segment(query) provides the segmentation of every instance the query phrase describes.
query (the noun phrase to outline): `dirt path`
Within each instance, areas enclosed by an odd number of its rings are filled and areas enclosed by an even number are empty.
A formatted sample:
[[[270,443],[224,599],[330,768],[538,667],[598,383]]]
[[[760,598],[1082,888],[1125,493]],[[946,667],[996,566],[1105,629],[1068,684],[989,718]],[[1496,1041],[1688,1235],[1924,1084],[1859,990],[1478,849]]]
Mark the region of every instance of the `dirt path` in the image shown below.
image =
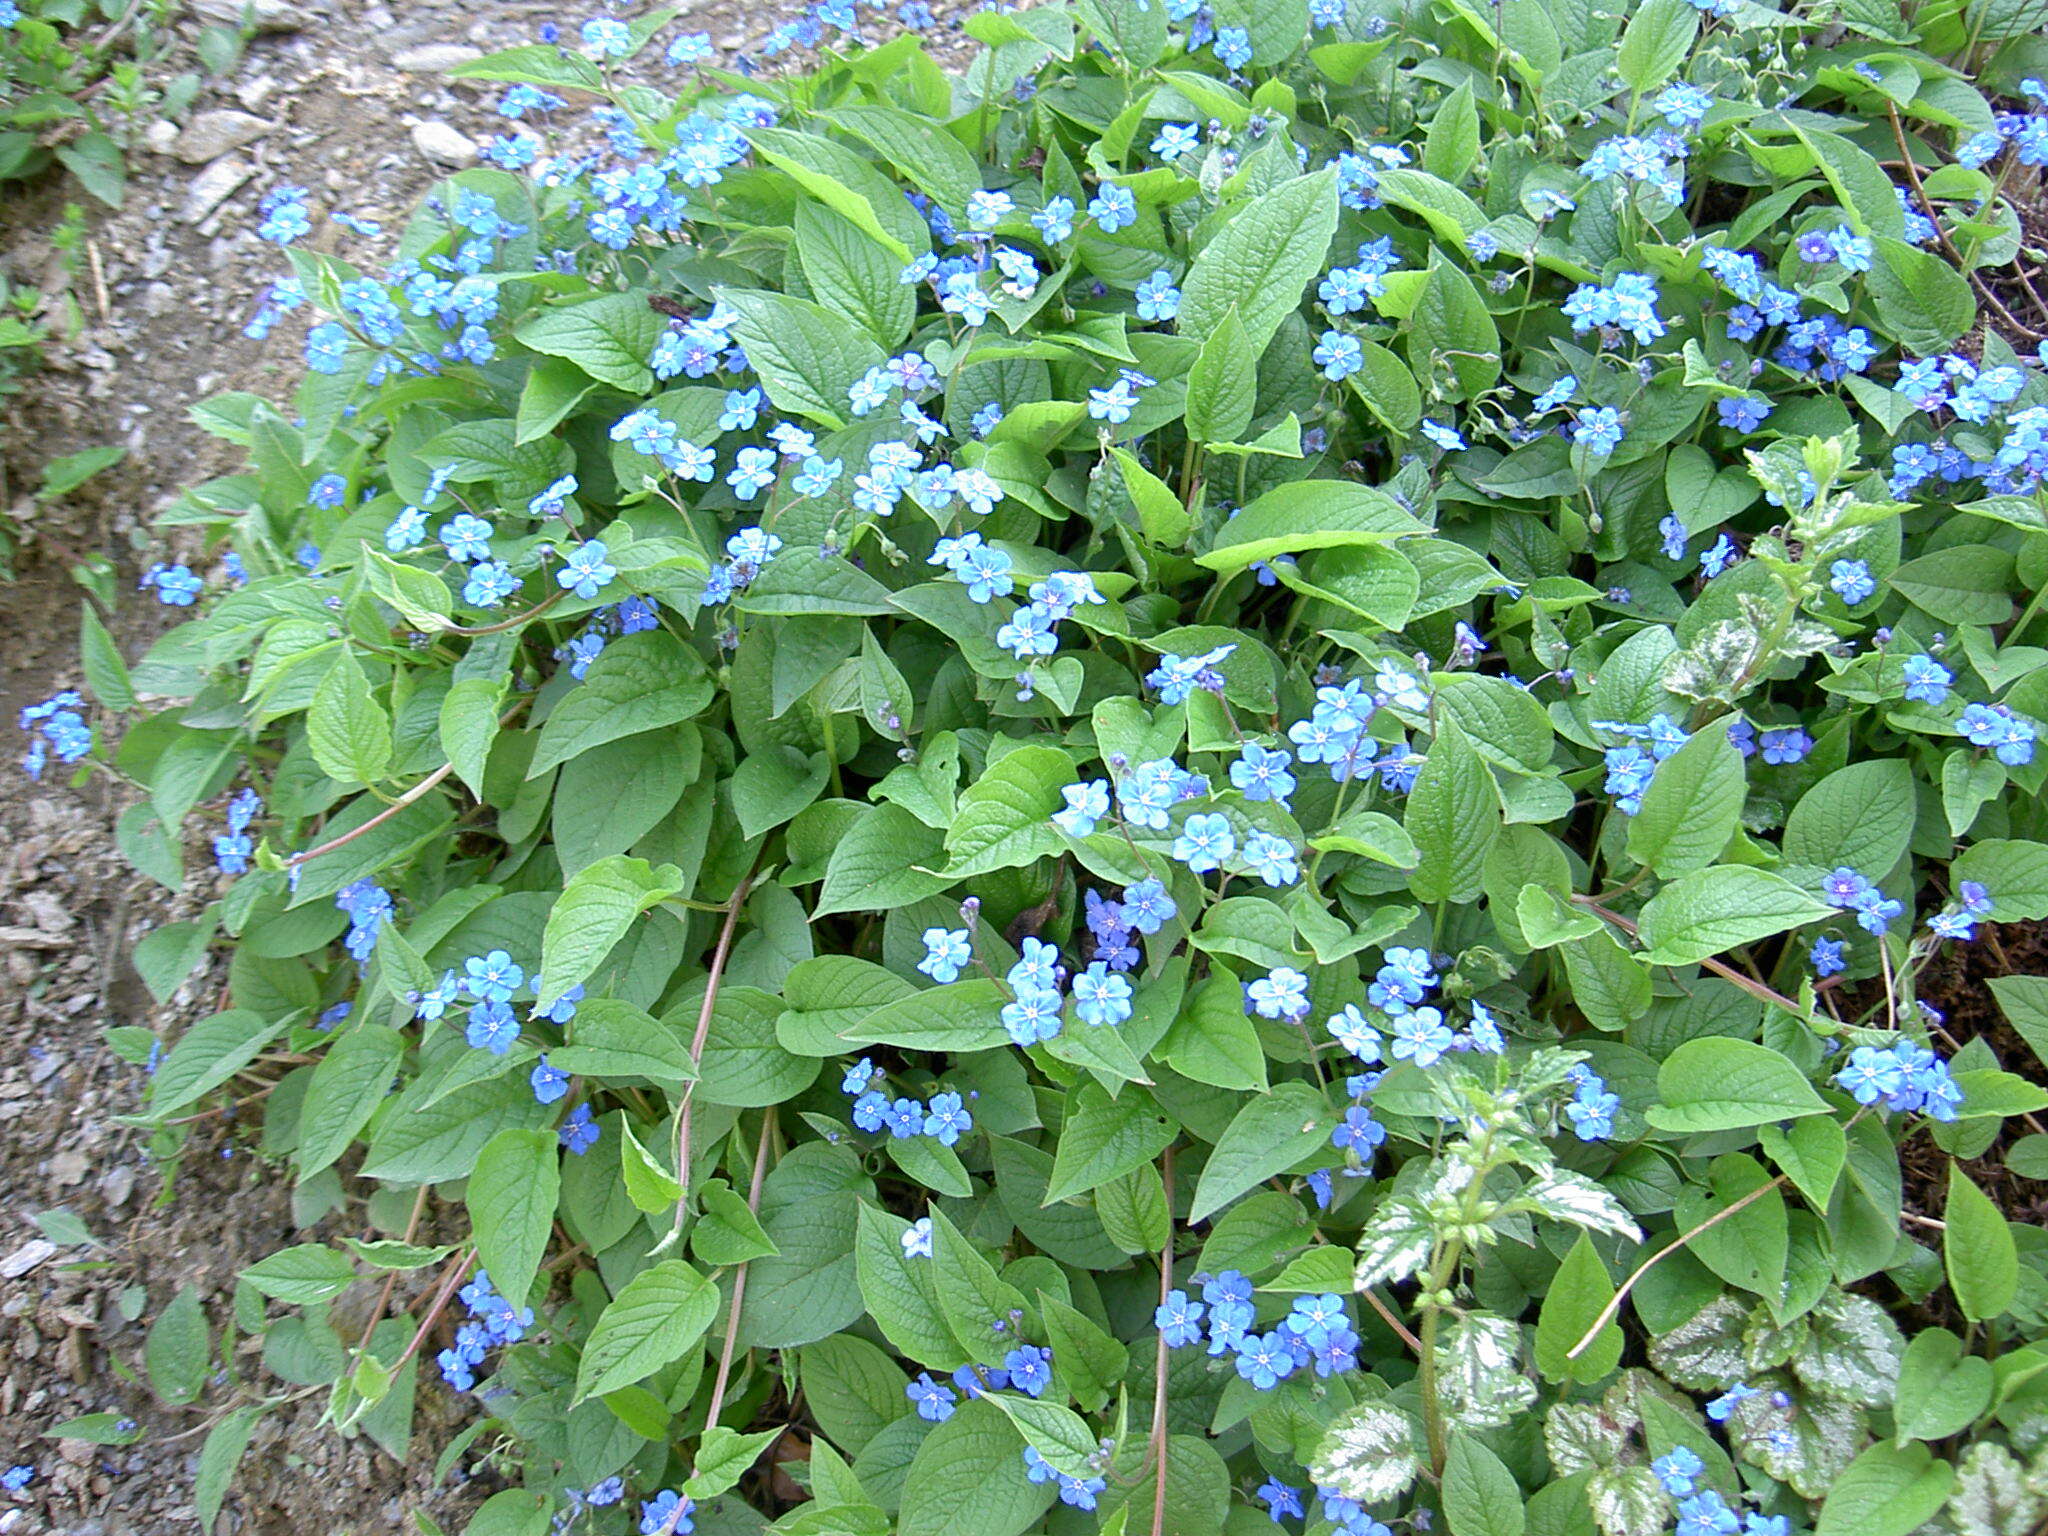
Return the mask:
[[[329,1231],[301,1229],[289,1184],[263,1159],[259,1127],[217,1115],[197,1124],[176,1163],[160,1162],[117,1117],[134,1109],[141,1074],[101,1045],[107,1025],[144,1025],[167,1037],[219,1003],[224,966],[196,976],[163,1006],[148,995],[126,957],[136,937],[166,919],[193,915],[217,893],[202,873],[176,894],[142,880],[113,852],[111,830],[122,799],[102,781],[74,790],[55,772],[40,786],[18,773],[17,709],[74,683],[80,592],[65,570],[72,557],[105,553],[120,569],[116,628],[131,656],[146,644],[158,616],[131,594],[136,571],[155,555],[150,521],[183,485],[232,469],[231,451],[191,425],[185,408],[212,391],[241,388],[281,400],[299,376],[299,326],[287,320],[266,340],[242,334],[284,259],[253,234],[262,193],[283,183],[308,187],[316,219],[307,244],[371,262],[387,255],[409,209],[470,140],[499,131],[491,87],[446,81],[438,72],[486,50],[534,40],[545,19],[573,26],[579,14],[524,0],[329,0],[320,7],[261,1],[299,24],[255,37],[234,73],[204,90],[182,134],[162,126],[131,158],[127,206],[95,214],[71,275],[49,239],[67,189],[10,185],[0,197],[0,270],[51,295],[52,365],[0,406],[0,514],[18,523],[17,581],[0,585],[0,966],[0,1469],[27,1463],[35,1477],[21,1492],[0,1491],[0,1533],[136,1536],[196,1528],[191,1481],[218,1386],[197,1407],[167,1408],[140,1381],[144,1327],[183,1286],[198,1291],[216,1335],[232,1320],[233,1275],[267,1251]],[[320,1427],[321,1390],[263,1418],[219,1530],[296,1536],[409,1531],[414,1508],[457,1530],[490,1469],[432,1486],[433,1459],[470,1411],[437,1388],[423,1386],[408,1463]],[[67,499],[39,507],[30,494],[49,458],[106,441],[125,445],[127,459]],[[707,31],[722,49],[751,46],[796,6],[693,6],[675,28]],[[134,1418],[143,1438],[126,1448],[40,1438],[55,1423],[97,1411]],[[33,1220],[51,1208],[72,1212],[104,1247],[52,1249]],[[259,1380],[261,1343],[233,1332],[224,1369]],[[336,209],[385,225],[383,237],[367,240],[324,217]],[[364,1231],[366,1214],[355,1207],[332,1230]],[[336,1326],[347,1334],[347,1295],[336,1306]],[[198,20],[179,23],[189,51]]]

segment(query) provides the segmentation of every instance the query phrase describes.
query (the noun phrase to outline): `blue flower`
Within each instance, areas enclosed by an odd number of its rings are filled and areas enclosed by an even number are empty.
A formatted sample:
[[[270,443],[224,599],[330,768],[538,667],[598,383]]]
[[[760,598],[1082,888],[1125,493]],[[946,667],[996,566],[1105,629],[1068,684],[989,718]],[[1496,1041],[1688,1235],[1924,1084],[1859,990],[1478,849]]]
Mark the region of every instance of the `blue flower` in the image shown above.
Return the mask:
[[[1335,330],[1324,330],[1313,351],[1312,359],[1322,371],[1324,377],[1332,381],[1339,381],[1360,371],[1363,365],[1362,345],[1357,338]]]
[[[539,1102],[545,1104],[557,1102],[568,1093],[570,1074],[552,1066],[543,1052],[530,1074],[530,1085],[535,1098]]]
[[[1669,1453],[1652,1461],[1651,1470],[1667,1493],[1675,1497],[1685,1497],[1694,1493],[1694,1481],[1704,1470],[1704,1465],[1695,1452],[1681,1445]]]
[[[1251,872],[1259,877],[1265,885],[1275,888],[1291,884],[1300,878],[1297,850],[1285,838],[1259,830],[1248,837],[1242,849],[1242,859]]]
[[[1170,271],[1159,268],[1136,288],[1137,314],[1145,321],[1167,321],[1176,317],[1181,300],[1180,290],[1172,283]]]
[[[1135,224],[1137,217],[1136,198],[1128,188],[1112,184],[1101,189],[1088,205],[1088,213],[1104,233],[1112,233]]]
[[[1269,1019],[1290,1019],[1302,1017],[1309,1009],[1308,978],[1301,972],[1289,967],[1276,967],[1269,975],[1248,984],[1247,993],[1252,1012]]]
[[[1148,878],[1126,888],[1121,902],[1122,914],[1126,921],[1142,935],[1156,934],[1164,924],[1178,915],[1178,908],[1160,880]]]
[[[472,1048],[483,1049],[500,1056],[507,1054],[518,1038],[519,1026],[508,1004],[501,1001],[488,1000],[477,1003],[470,1011],[464,1036]]]
[[[1453,1044],[1453,1031],[1443,1023],[1441,1013],[1435,1007],[1421,1007],[1396,1017],[1391,1024],[1391,1054],[1394,1060],[1412,1060],[1419,1067],[1425,1068],[1435,1063]]]
[[[1051,1351],[1036,1346],[1022,1345],[1006,1354],[1003,1367],[1009,1374],[1012,1386],[1035,1398],[1043,1395],[1052,1378]]]
[[[1235,850],[1235,836],[1227,819],[1220,814],[1208,813],[1189,817],[1182,832],[1173,845],[1171,853],[1197,875],[1213,871]]]
[[[1256,742],[1248,741],[1241,746],[1239,759],[1230,766],[1231,782],[1251,801],[1272,802],[1286,809],[1287,797],[1296,789],[1296,780],[1289,770],[1293,756],[1284,750],[1269,749]]]
[[[1063,787],[1062,794],[1067,803],[1064,809],[1053,814],[1050,820],[1073,837],[1085,837],[1094,833],[1100,820],[1110,814],[1109,786],[1106,780],[1097,779]]]
[[[1609,406],[1579,410],[1573,432],[1573,440],[1593,454],[1611,454],[1623,439],[1624,430],[1618,409]]]
[[[1843,941],[1824,937],[1815,938],[1809,954],[1809,963],[1816,976],[1824,978],[1847,970]]]
[[[1003,1007],[1000,1017],[1014,1043],[1022,1048],[1052,1038],[1060,1034],[1063,1000],[1059,992],[1047,990],[1021,990],[1015,1000]]]
[[[1707,1490],[1680,1503],[1674,1536],[1736,1536],[1740,1529],[1738,1517],[1714,1491]]]
[[[1132,1014],[1132,989],[1129,981],[1120,975],[1111,974],[1104,963],[1097,961],[1073,979],[1071,988],[1077,1017],[1092,1027],[1123,1023]]]
[[[1267,1506],[1271,1518],[1276,1524],[1288,1517],[1305,1517],[1301,1491],[1270,1477],[1256,1492],[1256,1497]]]
[[[1238,1343],[1235,1364],[1239,1375],[1260,1391],[1271,1390],[1281,1380],[1293,1373],[1297,1362],[1284,1334],[1276,1331],[1264,1335],[1246,1334]]]
[[[1201,1303],[1192,1301],[1183,1289],[1175,1288],[1169,1292],[1165,1301],[1155,1309],[1154,1323],[1169,1347],[1178,1348],[1197,1342],[1201,1335],[1200,1322],[1206,1310]]]
[[[1424,418],[1418,429],[1426,439],[1441,450],[1448,452],[1465,450],[1468,445],[1462,435],[1452,428]]]
[[[1756,396],[1744,395],[1733,397],[1724,397],[1717,400],[1716,407],[1721,425],[1745,434],[1754,432],[1771,413],[1774,407],[1769,400]]]
[[[1386,1138],[1386,1128],[1376,1121],[1366,1108],[1354,1105],[1347,1109],[1343,1119],[1331,1134],[1331,1144],[1340,1150],[1354,1152],[1369,1163],[1375,1150]]]
[[[567,557],[563,569],[557,573],[557,585],[583,599],[593,598],[617,576],[616,568],[607,562],[607,548],[604,541],[593,539],[578,545]]]
[[[1866,563],[1860,560],[1838,559],[1831,564],[1829,585],[1845,604],[1852,606],[1860,604],[1876,593],[1877,585]]]
[[[464,989],[477,999],[505,1003],[525,983],[525,973],[506,951],[498,949],[481,956],[472,956],[465,961]]]
[[[1700,556],[1700,568],[1704,576],[1711,579],[1721,574],[1738,560],[1739,552],[1730,536],[1723,532],[1710,548]]]
[[[949,1147],[957,1143],[961,1135],[973,1128],[972,1115],[965,1109],[961,1094],[948,1092],[935,1095],[930,1101],[922,1128],[924,1134]]]
[[[661,1490],[652,1501],[643,1501],[639,1528],[640,1536],[683,1536],[694,1529],[691,1514],[695,1507],[693,1501],[672,1490]]]
[[[925,958],[918,963],[917,969],[941,983],[950,983],[957,980],[963,968],[972,962],[972,949],[969,932],[965,929],[951,930],[935,927],[924,931]]]

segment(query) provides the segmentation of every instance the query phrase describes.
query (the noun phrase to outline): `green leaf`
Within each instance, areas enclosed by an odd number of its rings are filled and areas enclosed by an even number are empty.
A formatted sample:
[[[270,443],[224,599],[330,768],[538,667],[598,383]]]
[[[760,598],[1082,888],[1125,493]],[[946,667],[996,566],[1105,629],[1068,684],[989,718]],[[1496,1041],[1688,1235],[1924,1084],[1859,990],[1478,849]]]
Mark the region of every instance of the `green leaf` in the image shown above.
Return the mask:
[[[1478,160],[1481,140],[1479,117],[1470,83],[1465,81],[1443,99],[1431,121],[1425,137],[1422,164],[1427,172],[1449,183],[1461,181]]]
[[[1590,1385],[1601,1380],[1617,1367],[1625,1340],[1618,1324],[1611,1319],[1576,1359],[1567,1355],[1614,1297],[1615,1287],[1589,1236],[1582,1232],[1551,1281],[1540,1310],[1534,1345],[1534,1361],[1545,1379],[1552,1382],[1574,1381]]]
[[[531,350],[572,362],[593,378],[636,396],[647,394],[653,382],[648,360],[667,323],[661,314],[650,306],[646,292],[606,293],[571,303],[544,307],[514,327],[515,338]]]
[[[666,1259],[641,1272],[619,1290],[598,1318],[583,1349],[576,1382],[575,1402],[640,1381],[681,1356],[704,1336],[719,1308],[719,1290],[685,1261]]]
[[[933,1250],[930,1261],[938,1310],[952,1336],[969,1357],[983,1365],[998,1366],[1013,1345],[1012,1337],[995,1325],[1023,1306],[1024,1296],[999,1277],[994,1267],[936,1207],[931,1211]]]
[[[1881,1442],[1864,1450],[1831,1482],[1814,1527],[1814,1536],[1905,1536],[1933,1517],[1947,1500],[1955,1478],[1948,1462],[1935,1459],[1925,1446]]]
[[[686,1497],[700,1501],[714,1498],[734,1487],[753,1465],[763,1450],[784,1432],[779,1426],[749,1434],[742,1434],[722,1424],[713,1424],[707,1428],[699,1444],[693,1473],[682,1485]]]
[[[1662,1064],[1658,1072],[1659,1103],[1644,1111],[1646,1120],[1661,1130],[1686,1133],[1737,1129],[1827,1112],[1828,1106],[1789,1058],[1765,1046],[1727,1036],[1708,1036],[1683,1042]]]
[[[1666,886],[1641,910],[1639,938],[1649,964],[1687,965],[1795,927],[1831,917],[1836,910],[1775,873],[1748,866],[1716,866],[1690,872]]]
[[[1638,96],[1657,89],[1679,71],[1698,33],[1700,13],[1684,0],[1647,0],[1633,12],[1619,45],[1616,62],[1621,77]]]
[[[795,226],[797,255],[810,290],[824,306],[856,324],[884,349],[894,350],[909,334],[916,312],[917,291],[899,280],[903,263],[855,223],[821,204],[805,200],[797,204]]]
[[[151,1113],[161,1117],[198,1099],[251,1063],[261,1051],[293,1022],[292,1016],[270,1021],[249,1009],[235,1009],[205,1017],[190,1027],[162,1061],[150,1082],[148,1102]]]
[[[1673,1212],[1678,1228],[1690,1234],[1686,1243],[1692,1254],[1723,1280],[1775,1303],[1782,1297],[1790,1248],[1789,1220],[1786,1204],[1761,1164],[1744,1154],[1726,1154],[1714,1160],[1708,1171],[1709,1188],[1688,1187],[1681,1191]]]
[[[2007,551],[1987,544],[1953,544],[1900,565],[1886,579],[1889,585],[1930,616],[1947,624],[1997,625],[2013,617],[2014,559]]]
[[[144,1360],[152,1390],[167,1404],[180,1405],[196,1401],[204,1389],[212,1358],[211,1334],[197,1291],[191,1285],[183,1286],[153,1322],[145,1338]]]
[[[695,716],[712,700],[715,688],[698,653],[659,629],[613,639],[589,669],[583,681],[559,699],[544,724],[525,777],[531,779],[597,745],[671,725]]]
[[[1165,548],[1176,549],[1184,545],[1194,520],[1169,486],[1146,468],[1126,449],[1114,446],[1111,451],[1121,478],[1138,513],[1140,526],[1146,538]]]
[[[560,1167],[555,1134],[545,1130],[512,1128],[498,1132],[483,1148],[465,1195],[480,1264],[489,1272],[495,1288],[515,1306],[525,1306],[553,1227],[559,1195]]]
[[[1788,1125],[1773,1122],[1760,1126],[1757,1139],[1765,1152],[1790,1178],[1816,1212],[1825,1212],[1847,1158],[1847,1139],[1840,1122],[1831,1117],[1807,1115]]]
[[[1474,397],[1492,386],[1500,376],[1502,345],[1497,326],[1478,288],[1461,268],[1433,250],[1427,274],[1410,319],[1408,353],[1414,374],[1426,384],[1438,380],[1451,400]],[[1420,177],[1423,173],[1394,171],[1387,176]],[[1442,191],[1463,199],[1454,189],[1442,186]],[[1382,178],[1382,195],[1392,199]]]
[[[1257,391],[1257,355],[1233,305],[1205,338],[1189,374],[1185,419],[1188,431],[1201,442],[1236,442],[1249,427],[1254,413]]]
[[[373,697],[369,681],[352,654],[343,647],[313,693],[307,721],[307,741],[316,761],[328,776],[345,785],[370,785],[383,777],[390,763],[393,745],[390,718]]]
[[[741,1264],[779,1252],[746,1202],[722,1180],[710,1180],[698,1194],[704,1210],[691,1231],[691,1248],[698,1261],[714,1268]]]
[[[1037,1450],[1048,1465],[1069,1477],[1084,1478],[1094,1475],[1093,1462],[1100,1449],[1096,1435],[1079,1415],[1060,1403],[1005,1393],[990,1393],[982,1399],[993,1404],[1009,1418],[1029,1446]]]
[[[766,291],[723,288],[714,291],[739,317],[732,331],[777,409],[837,430],[847,425],[848,387],[887,356],[868,333],[848,319],[810,301]]]
[[[1521,1491],[1514,1477],[1498,1456],[1470,1431],[1459,1431],[1452,1436],[1447,1450],[1442,1479],[1442,1498],[1451,1536],[1522,1536],[1526,1519]],[[1586,1240],[1582,1235],[1579,1246],[1586,1247]]]
[[[1393,431],[1405,435],[1414,431],[1421,417],[1421,395],[1414,376],[1406,362],[1390,348],[1369,339],[1361,339],[1362,367],[1345,381],[1380,421]]]
[[[1924,1328],[1913,1337],[1900,1363],[1894,1412],[1898,1435],[1903,1439],[1934,1441],[1962,1433],[1992,1405],[1995,1381],[1992,1363],[1982,1357],[1965,1354],[1962,1340],[1945,1328]]]
[[[1825,869],[1846,866],[1882,879],[1906,852],[1917,816],[1911,770],[1904,758],[1885,758],[1852,764],[1828,774],[1804,793],[1789,815],[1782,838],[1785,862]]]
[[[1747,790],[1743,758],[1718,723],[1705,726],[1658,766],[1637,814],[1628,822],[1627,845],[1628,855],[1668,879],[1710,865],[1724,849],[1735,830]],[[1889,870],[1890,863],[1866,867]]]
[[[1864,281],[1879,321],[1903,349],[1920,356],[1940,354],[1970,329],[1978,310],[1967,280],[1937,252],[1918,249],[1901,240],[1880,235],[1875,241],[1875,259]]]
[[[2048,919],[2048,844],[2008,839],[1989,839],[1975,843],[1956,857],[1949,868],[1952,882],[1974,881],[1986,885],[1992,904],[1990,916],[1994,922],[2033,921]]]
[[[982,186],[981,172],[974,159],[960,143],[928,119],[888,106],[843,106],[823,115],[825,120],[868,142],[914,187],[937,200],[956,219],[964,217],[968,197]]]
[[[1055,1154],[1051,1175],[1042,1205],[1049,1205],[1089,1191],[1151,1163],[1175,1137],[1177,1126],[1145,1092],[1128,1088],[1114,1100],[1096,1083],[1088,1080],[1073,1091]]]
[[[1944,1214],[1943,1257],[1950,1284],[1964,1316],[1976,1323],[1999,1316],[2011,1305],[2018,1291],[2019,1269],[2016,1245],[2008,1221],[1954,1160],[1950,1164]]]
[[[1022,1458],[1023,1438],[1000,1410],[984,1400],[963,1402],[951,1417],[923,1438],[905,1476],[897,1536],[1020,1536],[1038,1522],[1055,1497],[1052,1486],[1030,1483]]]
[[[619,855],[597,861],[571,878],[549,912],[542,942],[541,969],[545,984],[536,1005],[545,1010],[592,975],[641,914],[684,889],[683,873],[671,864],[655,870],[646,860]]]
[[[1418,864],[1408,883],[1416,898],[1426,903],[1469,902],[1481,892],[1485,853],[1502,825],[1499,792],[1491,771],[1456,721],[1448,717],[1441,720],[1427,757],[1415,781],[1405,813],[1404,827],[1418,851]]]
[[[1199,1178],[1188,1218],[1190,1222],[1201,1222],[1256,1185],[1328,1150],[1328,1140],[1335,1118],[1323,1097],[1307,1084],[1297,1081],[1277,1083],[1269,1094],[1249,1100],[1240,1107],[1218,1141]]]
[[[1072,756],[1055,747],[1032,745],[1011,750],[962,791],[945,841],[951,859],[944,873],[952,881],[1021,866],[1064,846],[1050,818],[1063,804],[1060,789],[1074,779]]]
[[[450,626],[453,600],[446,583],[435,574],[402,564],[363,543],[360,548],[365,558],[362,568],[373,593],[396,610],[416,630],[430,635]]]
[[[987,978],[974,977],[951,984],[929,988],[868,1013],[843,1032],[845,1039],[858,1045],[881,1044],[926,1051],[972,1051],[1007,1047],[1010,1039],[1000,1019],[1000,1009],[1008,998],[1007,988]]]
[[[281,1249],[241,1272],[241,1280],[263,1295],[293,1305],[310,1305],[331,1300],[356,1281],[358,1274],[348,1257],[319,1243],[307,1243]]]
[[[128,668],[112,635],[89,606],[82,606],[80,647],[82,668],[89,688],[96,699],[108,709],[124,712],[136,709],[136,699]]]
[[[198,1468],[194,1480],[194,1504],[202,1532],[210,1533],[219,1515],[227,1493],[263,1410],[260,1406],[247,1405],[233,1409],[209,1431],[202,1445]]]
[[[297,1157],[301,1180],[330,1166],[345,1152],[389,1093],[405,1048],[404,1038],[389,1027],[365,1022],[340,1036],[315,1068],[300,1112]]]
[[[2039,1060],[2048,1065],[2048,977],[2032,976],[1991,977],[1989,985],[2007,1020],[2029,1045]]]
[[[1207,338],[1234,308],[1252,357],[1262,353],[1287,316],[1298,309],[1306,285],[1324,269],[1338,214],[1335,171],[1327,169],[1289,181],[1241,206],[1221,230],[1196,255],[1183,282],[1177,323],[1180,334]]]
[[[550,1061],[570,1073],[610,1078],[641,1077],[673,1087],[695,1080],[698,1074],[689,1054],[688,1040],[665,1024],[620,999],[594,998],[580,1003],[569,1028],[569,1043],[551,1052]]]

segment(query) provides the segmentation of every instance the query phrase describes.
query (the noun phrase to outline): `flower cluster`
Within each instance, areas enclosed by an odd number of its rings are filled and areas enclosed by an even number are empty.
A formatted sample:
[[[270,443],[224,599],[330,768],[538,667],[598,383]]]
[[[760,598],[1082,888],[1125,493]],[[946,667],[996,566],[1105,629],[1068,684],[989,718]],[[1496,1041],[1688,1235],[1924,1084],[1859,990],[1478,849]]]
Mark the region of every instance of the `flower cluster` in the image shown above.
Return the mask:
[[[961,1093],[939,1091],[923,1104],[910,1097],[891,1098],[874,1085],[885,1077],[867,1056],[846,1071],[840,1088],[853,1099],[852,1120],[859,1129],[871,1133],[887,1132],[892,1139],[902,1140],[926,1135],[947,1148],[956,1144],[964,1133],[973,1129],[973,1118]]]
[[[1886,1111],[1921,1114],[1938,1121],[1955,1121],[1964,1096],[1951,1074],[1948,1063],[1924,1045],[1902,1036],[1885,1047],[1861,1045],[1851,1050],[1848,1061],[1836,1072],[1834,1081],[1862,1105],[1882,1103]]]
[[[471,1391],[476,1385],[476,1371],[484,1365],[493,1347],[513,1344],[524,1338],[535,1322],[531,1307],[516,1307],[495,1291],[485,1271],[479,1268],[458,1293],[470,1316],[458,1329],[453,1344],[437,1353],[437,1362],[444,1380],[458,1391]]]
[[[36,704],[23,706],[18,715],[18,726],[31,735],[30,746],[22,761],[23,769],[31,779],[39,780],[51,755],[66,764],[75,762],[90,752],[93,742],[92,730],[80,712],[86,707],[84,698],[74,690],[63,690]]]

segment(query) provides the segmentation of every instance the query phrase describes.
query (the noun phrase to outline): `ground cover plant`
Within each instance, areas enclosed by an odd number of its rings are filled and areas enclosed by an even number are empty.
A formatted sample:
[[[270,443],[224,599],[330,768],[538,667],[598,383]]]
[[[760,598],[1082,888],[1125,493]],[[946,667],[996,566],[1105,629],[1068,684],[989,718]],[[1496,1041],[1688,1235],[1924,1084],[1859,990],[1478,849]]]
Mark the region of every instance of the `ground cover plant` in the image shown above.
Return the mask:
[[[118,835],[144,876],[220,882],[204,916],[151,934],[136,964],[167,997],[218,947],[233,954],[222,1008],[173,1040],[118,1029],[171,1173],[196,1123],[235,1114],[324,1229],[245,1272],[218,1335],[189,1291],[152,1323],[146,1364],[160,1396],[212,1406],[196,1504],[210,1522],[260,1413],[289,1395],[327,1393],[335,1426],[407,1455],[418,1393],[462,1393],[475,1416],[442,1457],[499,1480],[470,1531],[1117,1532],[1788,1533],[2025,1531],[2048,1504],[2048,1242],[2000,1201],[2048,1171],[2048,977],[1996,975],[2007,1033],[1959,1041],[1920,993],[1929,967],[2048,916],[2045,766],[2048,407],[2022,253],[2048,135],[2046,53],[2019,8],[1574,3],[1078,1],[967,20],[984,52],[957,78],[837,3],[774,41],[831,44],[819,68],[768,78],[657,14],[590,23],[462,69],[505,88],[492,165],[445,182],[376,271],[304,248],[308,197],[274,194],[262,227],[292,263],[254,324],[305,324],[306,375],[290,408],[235,394],[198,408],[249,467],[191,489],[166,520],[207,552],[146,573],[154,600],[193,613],[134,665],[87,619],[88,685],[23,712],[31,773],[107,772],[145,788]],[[673,66],[667,91],[614,78],[647,49]],[[118,1442],[112,1413],[65,1431]]]

